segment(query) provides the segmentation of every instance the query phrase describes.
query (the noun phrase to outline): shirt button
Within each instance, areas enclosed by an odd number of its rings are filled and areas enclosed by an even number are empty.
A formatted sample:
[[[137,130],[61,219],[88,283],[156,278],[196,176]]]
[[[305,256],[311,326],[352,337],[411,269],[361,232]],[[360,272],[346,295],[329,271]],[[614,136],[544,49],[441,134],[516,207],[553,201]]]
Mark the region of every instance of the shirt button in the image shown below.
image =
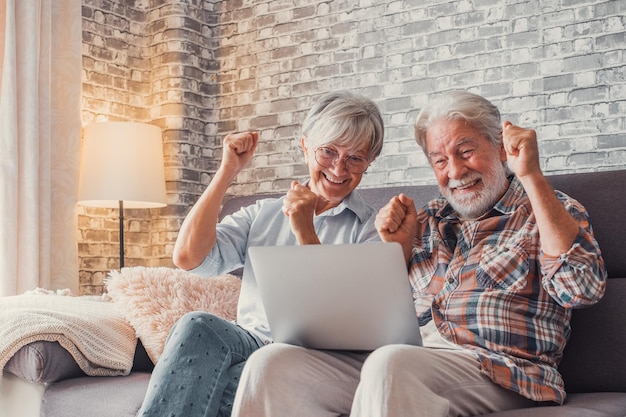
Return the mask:
[[[448,280],[447,280],[449,284],[453,284],[454,282],[454,278],[448,278]]]

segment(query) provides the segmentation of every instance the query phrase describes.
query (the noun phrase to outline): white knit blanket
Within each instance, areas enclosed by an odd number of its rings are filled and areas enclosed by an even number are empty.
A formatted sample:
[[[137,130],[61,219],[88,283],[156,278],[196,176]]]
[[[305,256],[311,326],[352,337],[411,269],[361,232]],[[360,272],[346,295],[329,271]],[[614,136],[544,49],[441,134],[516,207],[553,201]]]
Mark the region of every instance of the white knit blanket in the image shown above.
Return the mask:
[[[134,329],[121,313],[116,310],[115,303],[92,297],[83,297],[67,296],[45,293],[30,293],[0,298],[0,376],[9,359],[23,346],[36,341],[56,341],[72,355],[80,367],[88,376],[107,376],[128,375],[132,367],[137,340]]]

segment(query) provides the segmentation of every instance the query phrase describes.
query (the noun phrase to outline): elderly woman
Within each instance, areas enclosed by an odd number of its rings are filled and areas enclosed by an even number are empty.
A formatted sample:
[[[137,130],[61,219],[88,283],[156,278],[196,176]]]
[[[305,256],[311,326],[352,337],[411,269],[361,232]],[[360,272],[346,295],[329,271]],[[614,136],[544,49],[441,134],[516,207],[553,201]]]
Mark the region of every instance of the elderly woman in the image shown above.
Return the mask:
[[[174,250],[174,262],[179,267],[207,277],[244,267],[236,324],[210,314],[201,312],[190,313],[181,318],[171,331],[163,353],[153,372],[148,391],[138,416],[229,416],[242,369],[249,355],[262,346],[272,342],[272,337],[247,254],[249,246],[357,243],[380,240],[374,224],[376,211],[363,200],[355,190],[369,166],[381,152],[383,141],[383,122],[377,106],[367,98],[347,92],[335,92],[323,96],[309,112],[302,126],[301,147],[311,178],[303,184],[293,181],[290,189],[282,198],[262,200],[218,222],[218,215],[224,194],[231,183],[252,158],[258,142],[258,132],[232,134],[225,137],[221,164],[213,179],[183,222]]]

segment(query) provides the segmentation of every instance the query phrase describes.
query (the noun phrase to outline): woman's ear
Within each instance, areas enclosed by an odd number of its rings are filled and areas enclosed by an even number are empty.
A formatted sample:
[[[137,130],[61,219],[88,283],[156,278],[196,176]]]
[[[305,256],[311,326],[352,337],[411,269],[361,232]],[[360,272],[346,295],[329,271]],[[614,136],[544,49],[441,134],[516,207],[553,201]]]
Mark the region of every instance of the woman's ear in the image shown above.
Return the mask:
[[[305,140],[305,136],[302,136],[301,139],[301,147],[303,152],[305,163],[309,164],[308,163],[308,148],[306,147]]]

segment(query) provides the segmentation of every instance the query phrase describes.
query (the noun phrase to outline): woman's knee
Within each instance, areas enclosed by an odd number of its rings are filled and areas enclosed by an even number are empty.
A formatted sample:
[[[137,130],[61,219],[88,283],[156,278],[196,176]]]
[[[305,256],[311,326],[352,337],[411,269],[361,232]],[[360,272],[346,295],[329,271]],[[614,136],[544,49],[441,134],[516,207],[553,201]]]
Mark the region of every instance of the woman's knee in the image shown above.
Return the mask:
[[[187,336],[196,333],[203,333],[208,331],[212,333],[218,333],[231,327],[232,327],[232,323],[212,314],[199,311],[195,311],[184,314],[174,325],[171,330],[170,335],[182,335]]]

